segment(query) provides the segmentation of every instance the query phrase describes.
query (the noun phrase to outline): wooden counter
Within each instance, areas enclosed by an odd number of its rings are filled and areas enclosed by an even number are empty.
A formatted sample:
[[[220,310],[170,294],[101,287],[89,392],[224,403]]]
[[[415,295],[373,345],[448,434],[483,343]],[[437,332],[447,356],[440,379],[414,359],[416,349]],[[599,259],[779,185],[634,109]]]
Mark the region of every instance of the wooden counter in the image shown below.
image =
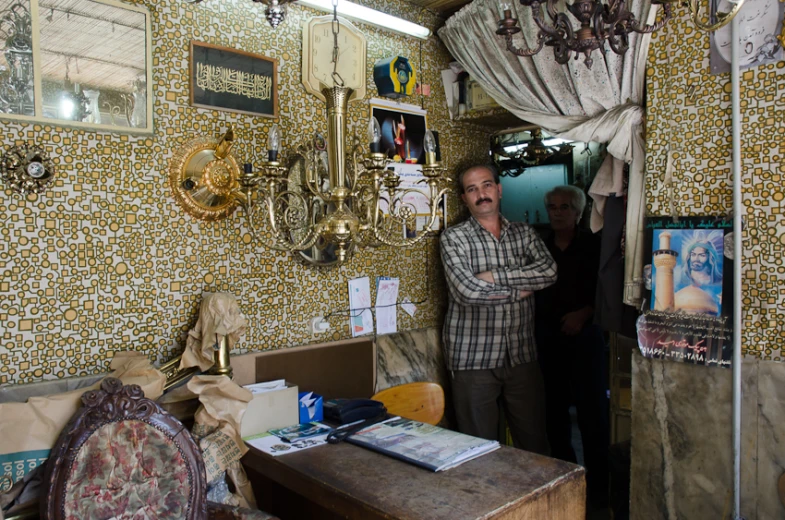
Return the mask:
[[[481,519],[528,520],[583,520],[585,516],[585,490],[584,469],[579,466],[504,446],[496,451],[444,472],[435,473],[348,443],[326,445],[296,453],[272,457],[252,447],[242,461],[254,486],[260,508],[285,520],[326,519],[348,518],[352,519],[471,520]]]

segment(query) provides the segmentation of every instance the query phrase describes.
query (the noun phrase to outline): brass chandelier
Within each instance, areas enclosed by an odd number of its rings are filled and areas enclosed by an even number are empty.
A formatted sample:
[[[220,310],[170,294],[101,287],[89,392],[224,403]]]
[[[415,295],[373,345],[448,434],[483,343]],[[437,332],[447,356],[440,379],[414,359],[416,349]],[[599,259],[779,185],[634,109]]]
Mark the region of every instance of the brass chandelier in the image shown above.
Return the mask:
[[[304,251],[315,247],[321,251],[332,245],[337,263],[345,261],[357,247],[384,245],[399,247],[413,246],[428,235],[424,232],[407,239],[404,229],[414,227],[417,210],[406,196],[421,194],[419,190],[400,187],[402,181],[395,171],[387,168],[387,154],[377,151],[381,135],[378,123],[372,118],[369,124],[369,152],[365,153],[358,142],[353,145],[349,162],[345,140],[347,105],[353,89],[341,86],[322,89],[327,105],[328,132],[326,169],[323,158],[323,144],[317,139],[299,149],[289,169],[272,160],[263,163],[255,173],[248,168],[239,180],[239,190],[235,194],[244,213],[247,226],[256,240],[270,248],[285,251]],[[435,140],[428,130],[424,142],[426,162],[421,170],[429,189],[428,206],[430,212],[423,229],[430,230],[436,221],[439,202],[448,189],[440,186],[450,180],[443,176],[444,170],[435,159]],[[271,138],[269,157],[274,158],[277,153]]]
[[[177,202],[190,214],[204,220],[215,220],[228,217],[239,205],[253,241],[275,250],[305,253],[306,258],[317,263],[342,263],[359,247],[386,245],[396,247],[410,247],[423,240],[438,220],[439,203],[447,192],[445,170],[436,159],[436,142],[431,131],[426,131],[423,144],[425,163],[422,167],[424,190],[401,186],[402,180],[392,168],[388,169],[388,156],[380,149],[381,131],[379,123],[372,116],[368,125],[368,149],[367,153],[356,139],[349,149],[346,142],[348,102],[353,90],[345,86],[337,70],[338,51],[337,36],[334,40],[332,87],[323,87],[322,92],[326,100],[328,132],[326,141],[319,134],[310,142],[299,147],[285,165],[279,158],[281,137],[277,125],[272,127],[267,140],[267,160],[255,166],[247,162],[239,172],[240,159],[233,153],[234,133],[231,127],[220,140],[197,138],[188,143],[175,154],[170,164],[169,182]],[[417,223],[417,202],[421,203],[419,214],[427,206],[428,212],[422,227]],[[417,227],[423,231],[412,235],[407,232]],[[320,252],[326,252],[329,261],[325,261]],[[334,10],[334,24],[340,23]]]
[[[513,41],[513,36],[521,31],[517,19],[513,18],[510,4],[503,5],[503,18],[498,23],[496,34],[505,37],[507,50],[521,57],[535,55],[546,46],[553,48],[555,60],[560,64],[566,64],[573,55],[577,60],[582,53],[585,57],[584,62],[589,70],[594,62],[590,55],[594,50],[603,48],[606,43],[617,54],[622,55],[629,49],[629,34],[634,33],[651,33],[663,27],[672,17],[671,4],[681,0],[654,0],[652,5],[663,5],[663,17],[651,25],[642,25],[628,9],[625,0],[608,0],[607,4],[600,0],[577,0],[566,6],[568,11],[579,23],[580,27],[576,30],[567,14],[557,10],[558,0],[520,0],[521,5],[531,8],[532,18],[539,29],[535,48],[517,47]],[[691,20],[697,28],[703,31],[714,31],[729,23],[741,8],[745,0],[730,3],[734,6],[730,12],[706,13],[702,6],[702,0],[687,0],[683,2],[688,8]],[[544,20],[542,9],[544,3],[549,21]]]

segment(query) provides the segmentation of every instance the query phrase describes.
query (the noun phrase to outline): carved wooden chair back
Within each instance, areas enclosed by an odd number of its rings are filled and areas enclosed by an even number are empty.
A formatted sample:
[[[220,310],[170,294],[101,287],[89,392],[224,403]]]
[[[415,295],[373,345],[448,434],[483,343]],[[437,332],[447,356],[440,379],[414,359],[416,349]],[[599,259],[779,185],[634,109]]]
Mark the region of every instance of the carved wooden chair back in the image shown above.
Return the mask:
[[[100,389],[87,392],[82,396],[83,406],[62,431],[50,455],[45,471],[43,497],[41,503],[41,517],[46,520],[102,518],[142,518],[202,520],[207,517],[205,470],[201,454],[191,435],[180,422],[144,396],[138,385],[125,385],[117,378],[105,378]]]
[[[390,414],[397,415],[421,422],[434,425],[438,424],[444,415],[445,401],[443,389],[439,384],[430,382],[416,382],[395,386],[378,392],[371,398],[383,403]]]

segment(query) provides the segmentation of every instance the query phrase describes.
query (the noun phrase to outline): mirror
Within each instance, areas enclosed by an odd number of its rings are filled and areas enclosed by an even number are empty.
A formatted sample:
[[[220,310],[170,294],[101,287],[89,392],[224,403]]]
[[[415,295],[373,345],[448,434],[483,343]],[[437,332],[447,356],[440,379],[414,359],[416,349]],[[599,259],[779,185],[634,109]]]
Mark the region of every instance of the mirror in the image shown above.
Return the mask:
[[[494,162],[498,169],[504,195],[500,212],[509,220],[525,222],[534,226],[547,226],[549,222],[543,199],[546,193],[556,186],[568,184],[576,186],[586,191],[590,185],[606,155],[605,145],[594,142],[588,143],[564,140],[550,135],[536,126],[530,125],[499,133],[491,137],[491,149]],[[591,198],[585,211],[590,211]]]
[[[321,200],[311,194],[306,185],[306,158],[298,153],[293,159],[289,172],[288,190],[301,195],[313,209],[312,215],[314,219],[320,219],[326,214],[328,209],[332,209]],[[337,257],[335,253],[335,244],[326,244],[320,241],[310,248],[299,252],[302,258],[309,264],[320,266],[330,266],[337,264]],[[327,152],[323,150],[315,154],[318,164],[315,169],[323,184],[329,183],[327,171]],[[295,242],[304,236],[305,231],[294,229],[292,232]]]
[[[0,117],[11,119],[63,124],[71,126],[140,133],[152,133],[152,75],[150,14],[145,8],[124,4],[111,0],[0,0]]]

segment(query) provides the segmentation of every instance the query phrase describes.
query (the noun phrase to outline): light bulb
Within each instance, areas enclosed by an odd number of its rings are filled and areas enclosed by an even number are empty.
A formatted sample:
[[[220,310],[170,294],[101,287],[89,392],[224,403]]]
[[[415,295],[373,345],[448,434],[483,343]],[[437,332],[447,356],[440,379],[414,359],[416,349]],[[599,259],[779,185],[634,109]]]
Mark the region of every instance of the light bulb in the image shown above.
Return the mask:
[[[370,149],[371,153],[379,153],[381,148],[380,142],[381,138],[381,129],[378,120],[374,117],[369,118],[368,131],[368,137]]]
[[[268,136],[267,146],[268,150],[268,160],[272,162],[276,161],[280,146],[280,133],[278,125],[274,124],[272,127]]]
[[[423,142],[423,146],[425,151],[425,158],[426,164],[432,164],[436,162],[436,142],[432,131],[428,130],[425,134]]]

